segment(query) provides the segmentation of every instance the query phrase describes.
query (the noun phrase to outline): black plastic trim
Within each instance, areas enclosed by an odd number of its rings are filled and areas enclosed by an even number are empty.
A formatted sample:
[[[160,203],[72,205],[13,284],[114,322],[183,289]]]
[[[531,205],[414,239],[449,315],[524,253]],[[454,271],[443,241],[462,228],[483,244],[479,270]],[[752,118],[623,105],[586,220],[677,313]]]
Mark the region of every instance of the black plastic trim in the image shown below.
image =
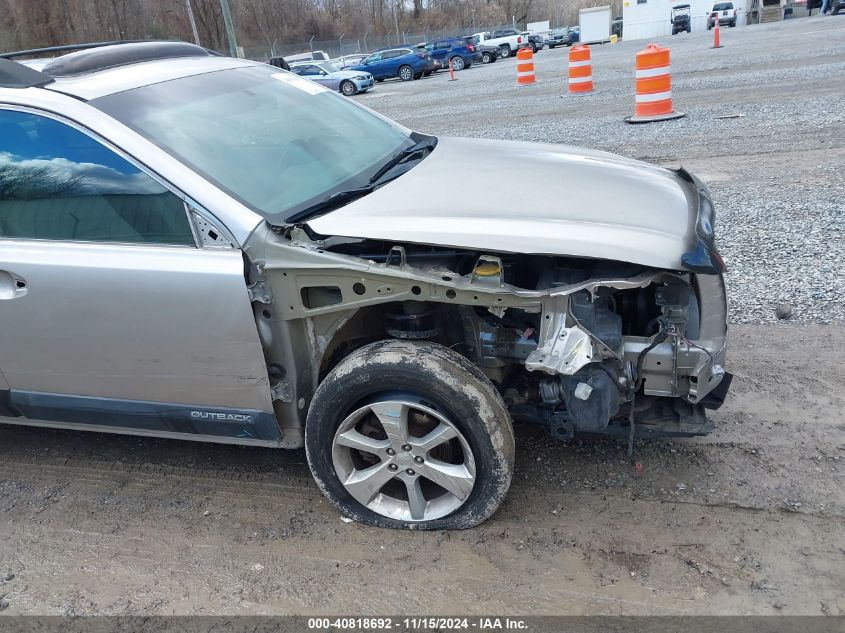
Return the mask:
[[[117,40],[102,42],[64,45],[23,50],[4,53],[0,53],[0,58],[9,58],[31,56],[61,52],[68,52],[95,48],[117,44],[129,43],[145,40]]]
[[[52,77],[20,63],[0,57],[0,88],[5,88],[22,89],[36,87],[42,87],[51,83],[55,80]]]
[[[725,272],[725,265],[715,246],[715,210],[706,187],[699,179],[682,168],[675,171],[679,176],[694,186],[698,193],[699,199],[695,225],[696,243],[692,250],[682,254],[681,260],[684,267],[693,272],[704,274],[719,274]]]
[[[259,410],[230,408],[82,396],[15,390],[10,390],[9,395],[10,404],[28,419],[96,426],[109,426],[148,431],[156,431],[270,441],[278,441],[282,437],[274,413]]]
[[[11,392],[8,390],[0,390],[0,416],[11,417],[20,417],[21,413],[14,406],[11,399]]]
[[[720,382],[716,387],[701,400],[700,404],[707,409],[714,410],[718,409],[723,405],[732,382],[733,378],[733,374],[729,373],[725,373]]]

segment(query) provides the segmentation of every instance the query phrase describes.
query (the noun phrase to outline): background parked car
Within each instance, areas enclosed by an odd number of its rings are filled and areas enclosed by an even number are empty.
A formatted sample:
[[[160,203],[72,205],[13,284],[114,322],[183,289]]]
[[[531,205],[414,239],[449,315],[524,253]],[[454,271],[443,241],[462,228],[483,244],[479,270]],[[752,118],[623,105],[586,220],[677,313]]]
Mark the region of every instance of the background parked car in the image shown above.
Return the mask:
[[[389,78],[397,77],[403,81],[408,81],[412,79],[419,79],[426,72],[433,72],[435,68],[434,60],[425,49],[413,49],[409,47],[400,47],[378,50],[371,54],[361,64],[354,66],[351,70],[368,72],[379,82]]]
[[[544,45],[544,36],[537,34],[532,34],[524,31],[523,36],[523,41],[527,40],[528,46],[530,46],[532,53],[536,54],[538,51],[543,49]]]
[[[580,42],[580,26],[569,26],[570,38],[570,45]]]
[[[719,26],[726,26],[735,27],[737,23],[737,11],[732,1],[720,2],[715,3],[708,17],[708,21],[707,26],[708,30],[714,27],[716,18],[719,20]]]
[[[516,53],[520,46],[527,42],[521,32],[515,29],[500,29],[492,32],[482,32],[474,34],[478,39],[479,43],[499,47],[501,58],[506,58]]]
[[[347,96],[363,93],[374,86],[374,78],[369,72],[341,69],[331,62],[298,62],[291,65],[291,71],[298,75],[305,77],[332,90],[336,90]]]
[[[498,47],[478,43],[478,36],[467,36],[463,38],[468,45],[472,45],[476,52],[479,54],[481,63],[486,64],[495,62],[500,57],[500,51]]]
[[[570,46],[570,31],[568,27],[560,27],[552,30],[547,36],[546,43],[550,49],[552,49],[558,46]]]
[[[458,38],[451,38],[449,39],[439,40],[425,44],[424,47],[430,54],[439,68],[448,68],[450,64],[454,70],[458,71],[468,68],[475,62],[482,62],[481,53],[476,52],[474,45],[470,44],[466,40]]]
[[[331,60],[337,67],[343,70],[348,69],[361,64],[371,53],[358,53],[344,56]]]

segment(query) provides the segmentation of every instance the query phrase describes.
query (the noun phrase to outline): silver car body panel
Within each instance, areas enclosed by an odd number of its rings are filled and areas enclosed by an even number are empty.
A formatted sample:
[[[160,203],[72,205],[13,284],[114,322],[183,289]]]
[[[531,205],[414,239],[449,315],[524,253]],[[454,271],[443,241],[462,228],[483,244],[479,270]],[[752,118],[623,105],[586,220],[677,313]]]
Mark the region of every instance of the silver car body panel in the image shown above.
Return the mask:
[[[151,61],[121,66],[92,73],[72,77],[56,78],[55,82],[45,87],[51,91],[64,93],[86,100],[91,100],[108,95],[152,84],[205,73],[235,68],[260,65],[259,62],[228,57],[210,56],[206,57],[191,57]]]
[[[328,214],[309,221],[309,227],[321,234],[429,244],[490,251],[613,259],[666,269],[682,269],[681,255],[695,246],[695,224],[698,207],[698,194],[690,184],[671,171],[642,162],[607,153],[557,145],[518,142],[441,138],[435,150],[414,168],[373,193]]]
[[[0,331],[4,332],[0,363],[11,390],[132,400],[272,411],[267,373],[244,277],[242,254],[237,250],[204,249],[181,247],[0,239],[0,268],[26,281],[26,294],[0,301]]]

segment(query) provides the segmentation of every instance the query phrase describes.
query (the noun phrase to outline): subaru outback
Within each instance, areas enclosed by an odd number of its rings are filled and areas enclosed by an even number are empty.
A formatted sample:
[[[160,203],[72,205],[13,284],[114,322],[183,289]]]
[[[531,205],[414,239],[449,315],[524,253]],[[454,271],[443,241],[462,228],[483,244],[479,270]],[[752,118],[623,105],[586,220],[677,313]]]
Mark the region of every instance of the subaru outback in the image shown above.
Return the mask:
[[[702,435],[714,428],[705,411],[721,405],[732,377],[724,369],[727,311],[722,261],[714,244],[714,208],[706,186],[683,169],[670,170],[602,152],[557,145],[435,137],[410,130],[307,79],[262,63],[213,55],[193,44],[144,42],[102,46],[31,62],[0,61],[0,423],[304,450],[318,486],[343,515],[378,526],[424,529],[468,528],[490,517],[506,495],[514,471],[514,421],[540,425],[562,441],[584,433],[634,437]],[[457,188],[451,186],[454,164],[474,163]],[[522,212],[529,191],[531,213]]]

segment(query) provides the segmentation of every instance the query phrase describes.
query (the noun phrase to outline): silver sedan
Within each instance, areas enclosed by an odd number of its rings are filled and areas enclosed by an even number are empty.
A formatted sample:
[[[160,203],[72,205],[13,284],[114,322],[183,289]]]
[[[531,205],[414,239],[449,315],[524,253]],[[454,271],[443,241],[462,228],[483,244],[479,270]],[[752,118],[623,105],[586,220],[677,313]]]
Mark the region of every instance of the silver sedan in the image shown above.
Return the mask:
[[[370,73],[362,71],[342,70],[332,63],[328,62],[302,62],[291,65],[291,71],[299,75],[321,84],[334,91],[339,91],[346,96],[350,96],[365,92],[373,87],[374,83],[373,77]]]

